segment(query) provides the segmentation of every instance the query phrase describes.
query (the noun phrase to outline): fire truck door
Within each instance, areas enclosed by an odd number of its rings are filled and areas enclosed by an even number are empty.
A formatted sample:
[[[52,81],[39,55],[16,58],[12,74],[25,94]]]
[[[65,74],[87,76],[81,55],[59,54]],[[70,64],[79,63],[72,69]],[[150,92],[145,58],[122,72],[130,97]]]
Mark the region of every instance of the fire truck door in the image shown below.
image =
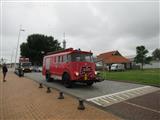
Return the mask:
[[[46,68],[46,70],[50,70],[50,58],[46,58],[45,64]]]
[[[52,73],[55,75],[58,75],[59,71],[59,59],[57,55],[54,59],[55,59],[55,61],[53,67]]]
[[[62,60],[62,56],[58,56],[57,59],[58,63],[57,61],[56,67],[57,75],[60,76],[61,76],[63,69]]]

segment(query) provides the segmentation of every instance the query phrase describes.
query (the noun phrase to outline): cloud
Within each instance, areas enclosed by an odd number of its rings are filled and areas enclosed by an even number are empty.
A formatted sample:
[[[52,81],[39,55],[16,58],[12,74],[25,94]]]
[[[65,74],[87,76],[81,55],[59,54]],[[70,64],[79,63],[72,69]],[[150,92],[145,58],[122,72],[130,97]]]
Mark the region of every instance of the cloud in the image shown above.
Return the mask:
[[[127,55],[131,55],[135,54],[136,46],[141,45],[145,45],[148,50],[152,51],[159,46],[159,37],[160,33],[159,28],[159,5],[155,2],[101,2],[97,3],[91,2],[78,2],[70,3],[72,2],[44,3],[38,3],[34,2],[26,3],[13,3],[7,2],[2,4],[2,33],[3,39],[1,40],[2,48],[2,56],[10,56],[12,49],[16,48],[18,36],[19,27],[20,23],[25,30],[25,32],[21,32],[20,43],[26,41],[28,35],[35,33],[38,33],[55,36],[61,43],[63,40],[63,32],[66,32],[67,47],[80,48],[86,50],[92,50],[96,54],[108,51],[115,50],[119,50],[122,54]]]

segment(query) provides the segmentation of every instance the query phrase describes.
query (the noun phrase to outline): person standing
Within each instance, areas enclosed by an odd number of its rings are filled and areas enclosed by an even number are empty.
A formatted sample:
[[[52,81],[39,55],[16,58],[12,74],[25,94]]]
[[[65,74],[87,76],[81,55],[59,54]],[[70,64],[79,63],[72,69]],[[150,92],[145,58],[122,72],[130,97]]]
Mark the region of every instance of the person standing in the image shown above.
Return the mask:
[[[5,80],[6,76],[6,75],[8,71],[6,64],[3,64],[2,70],[3,74],[3,82],[7,81]]]

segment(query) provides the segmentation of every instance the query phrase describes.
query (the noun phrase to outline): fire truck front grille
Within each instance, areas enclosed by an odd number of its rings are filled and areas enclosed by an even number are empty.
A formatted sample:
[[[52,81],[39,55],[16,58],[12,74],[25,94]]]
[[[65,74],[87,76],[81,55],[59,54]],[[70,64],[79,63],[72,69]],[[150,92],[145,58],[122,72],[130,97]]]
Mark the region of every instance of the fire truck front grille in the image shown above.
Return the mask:
[[[92,68],[90,67],[82,67],[81,72],[81,74],[90,73],[92,70]]]

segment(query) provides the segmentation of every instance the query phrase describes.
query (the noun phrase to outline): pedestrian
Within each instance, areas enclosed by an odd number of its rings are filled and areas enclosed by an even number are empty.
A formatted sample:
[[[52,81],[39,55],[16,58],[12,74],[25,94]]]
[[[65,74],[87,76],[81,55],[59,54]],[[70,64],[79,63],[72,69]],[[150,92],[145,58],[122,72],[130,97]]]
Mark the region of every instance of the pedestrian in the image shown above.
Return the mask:
[[[6,75],[8,71],[6,64],[3,64],[2,70],[3,74],[3,82],[7,81],[5,80],[6,76]]]
[[[24,75],[24,73],[22,69],[22,67],[19,63],[18,73],[19,77],[25,76]]]

